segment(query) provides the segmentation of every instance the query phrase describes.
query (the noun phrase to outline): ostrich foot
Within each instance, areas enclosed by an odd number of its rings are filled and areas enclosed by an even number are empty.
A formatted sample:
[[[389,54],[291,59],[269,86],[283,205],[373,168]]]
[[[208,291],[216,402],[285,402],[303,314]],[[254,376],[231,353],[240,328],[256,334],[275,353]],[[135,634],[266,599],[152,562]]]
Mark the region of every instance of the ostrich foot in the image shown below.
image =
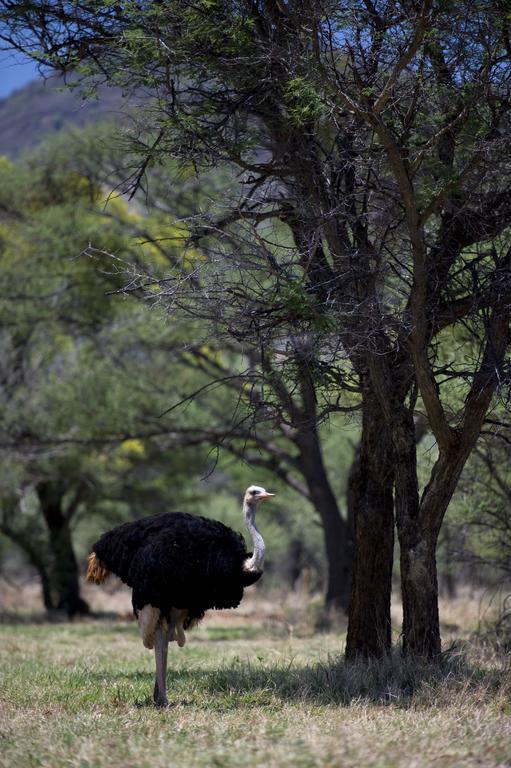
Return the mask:
[[[158,687],[157,683],[155,683],[153,698],[154,704],[156,708],[167,708],[169,705],[167,697],[165,693],[161,694]]]
[[[159,708],[163,708],[168,706],[168,702],[166,694],[166,680],[167,658],[168,643],[167,634],[167,628],[164,629],[160,622],[156,629],[154,643],[156,666],[156,670],[155,683],[153,697],[155,706]]]

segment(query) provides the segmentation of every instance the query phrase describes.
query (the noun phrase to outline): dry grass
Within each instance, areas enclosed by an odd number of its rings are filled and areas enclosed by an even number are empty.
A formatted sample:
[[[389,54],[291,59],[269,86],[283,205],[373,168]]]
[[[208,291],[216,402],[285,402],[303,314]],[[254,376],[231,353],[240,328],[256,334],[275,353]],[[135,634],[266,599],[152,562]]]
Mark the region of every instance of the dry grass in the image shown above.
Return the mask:
[[[307,626],[305,611],[291,602],[276,609],[273,601],[257,604],[249,599],[238,613],[215,614],[191,634],[183,651],[172,646],[169,664],[169,697],[172,706],[166,711],[154,711],[149,699],[153,680],[153,655],[143,649],[134,624],[110,620],[55,624],[17,622],[0,625],[0,765],[11,768],[30,766],[97,768],[161,768],[169,766],[294,766],[301,768],[320,766],[511,766],[511,674],[509,658],[480,643],[469,641],[467,627],[478,614],[477,606],[451,605],[448,625],[461,639],[438,665],[417,666],[397,656],[376,664],[346,664],[342,659],[342,630],[320,635]]]

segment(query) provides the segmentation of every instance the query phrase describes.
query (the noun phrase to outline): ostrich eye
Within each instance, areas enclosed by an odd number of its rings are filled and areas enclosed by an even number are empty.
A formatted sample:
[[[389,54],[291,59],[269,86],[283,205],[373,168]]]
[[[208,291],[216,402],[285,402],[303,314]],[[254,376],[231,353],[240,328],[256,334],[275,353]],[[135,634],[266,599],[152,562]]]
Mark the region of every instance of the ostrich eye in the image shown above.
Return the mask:
[[[251,490],[251,495],[255,496],[256,495],[258,494],[258,491],[254,490],[252,492]]]

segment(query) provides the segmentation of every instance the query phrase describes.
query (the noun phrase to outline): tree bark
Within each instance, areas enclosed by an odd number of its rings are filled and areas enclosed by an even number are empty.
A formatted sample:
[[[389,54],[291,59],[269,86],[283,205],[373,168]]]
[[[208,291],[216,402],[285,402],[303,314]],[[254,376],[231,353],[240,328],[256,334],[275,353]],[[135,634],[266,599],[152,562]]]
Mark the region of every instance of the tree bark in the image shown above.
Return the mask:
[[[419,504],[415,501],[418,496],[408,495],[408,508],[406,514],[397,514],[401,551],[401,583],[403,603],[403,649],[404,653],[433,658],[441,653],[441,644],[438,607],[438,583],[436,557],[437,541],[444,515],[457,485],[463,467],[471,449],[467,443],[455,445],[448,453],[441,452]]]
[[[441,653],[441,646],[438,603],[438,587],[436,557],[436,538],[420,537],[413,547],[401,545],[401,583],[403,607],[403,653],[430,658],[435,658]]]
[[[382,656],[389,652],[391,647],[391,619],[390,614],[394,537],[393,492],[393,453],[389,430],[377,398],[373,393],[367,391],[363,393],[362,431],[358,461],[351,472],[349,493],[354,516],[355,554],[346,654],[347,658]]]
[[[395,462],[395,500],[396,520],[400,549],[401,588],[403,608],[403,652],[432,658],[440,653],[440,641],[438,607],[438,589],[435,552],[436,548],[437,531],[430,526],[421,525],[421,513],[417,471],[416,434],[412,408],[401,406],[394,412],[393,435]]]
[[[51,571],[50,591],[53,597],[52,601],[53,607],[64,612],[69,616],[89,613],[89,605],[81,598],[80,590],[78,565],[74,551],[69,521],[63,510],[63,503],[64,489],[59,483],[51,481],[43,481],[37,487],[37,492],[41,507],[41,511],[48,529],[49,543],[53,561]]]

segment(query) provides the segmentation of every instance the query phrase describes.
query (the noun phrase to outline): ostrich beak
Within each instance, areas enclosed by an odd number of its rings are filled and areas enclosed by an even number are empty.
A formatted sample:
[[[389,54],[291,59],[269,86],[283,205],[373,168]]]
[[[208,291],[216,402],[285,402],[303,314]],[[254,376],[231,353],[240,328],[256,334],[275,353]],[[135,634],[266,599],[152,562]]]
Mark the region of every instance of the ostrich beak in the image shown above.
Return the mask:
[[[271,493],[265,491],[264,494],[260,494],[259,497],[260,500],[265,500],[267,499],[275,496],[275,494]]]

